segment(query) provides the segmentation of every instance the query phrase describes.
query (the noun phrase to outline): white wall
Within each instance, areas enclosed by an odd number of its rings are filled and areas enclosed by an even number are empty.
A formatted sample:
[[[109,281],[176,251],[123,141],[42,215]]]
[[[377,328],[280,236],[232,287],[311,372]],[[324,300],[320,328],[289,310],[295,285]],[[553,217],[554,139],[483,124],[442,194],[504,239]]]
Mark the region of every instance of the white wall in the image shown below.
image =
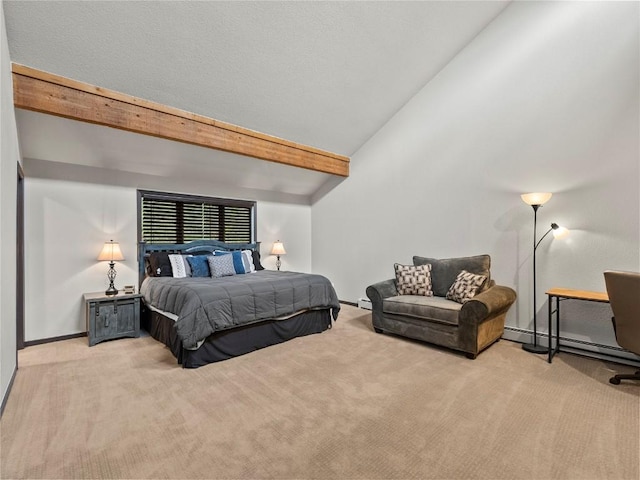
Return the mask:
[[[13,93],[11,71],[3,8],[0,2],[0,165],[0,297],[0,403],[4,400],[13,374],[17,366],[16,361],[16,206],[17,184],[17,164],[20,158],[13,102]]]
[[[538,248],[538,318],[546,320],[545,290],[553,286],[604,291],[603,269],[640,270],[639,6],[638,2],[514,2],[431,81],[351,158],[352,176],[312,205],[313,268],[332,279],[342,300],[354,301],[365,296],[366,285],[393,277],[393,262],[411,263],[412,255],[444,257],[489,253],[492,257],[492,277],[518,291],[518,303],[509,311],[508,325],[529,329],[532,317],[532,209],[520,200],[521,192],[550,191],[555,195],[538,213],[540,236],[553,220],[573,230],[566,242],[547,238]],[[564,308],[562,330],[570,336],[615,346],[607,305]]]
[[[287,254],[281,257],[281,270],[295,271],[307,273],[312,273],[311,250],[311,207],[307,205],[288,204],[258,201],[258,228],[257,237],[261,242],[261,264],[268,269],[275,269],[276,257],[269,254],[274,242],[280,239],[283,243]]]
[[[125,260],[116,264],[116,287],[131,284],[137,285],[137,201],[136,186],[140,188],[215,196],[228,196],[230,192],[178,179],[138,176],[68,165],[55,171],[37,162],[25,159],[25,204],[25,279],[26,285],[25,340],[30,341],[67,335],[86,331],[82,293],[105,290],[108,284],[106,262],[97,262],[96,258],[105,240],[113,239],[120,243]],[[275,258],[269,255],[272,243],[280,238],[285,244],[288,254],[282,257],[283,269],[311,272],[311,219],[310,206],[244,198],[257,201],[257,238],[261,243],[262,264],[267,268],[275,268]]]
[[[137,284],[137,261],[136,194],[135,190],[114,186],[93,185],[60,180],[51,181],[26,177],[25,185],[25,340],[30,341],[86,331],[84,320],[83,293],[105,290],[108,284],[106,262],[97,262],[96,258],[104,242],[111,239],[120,242],[125,261],[117,263],[116,285]]]

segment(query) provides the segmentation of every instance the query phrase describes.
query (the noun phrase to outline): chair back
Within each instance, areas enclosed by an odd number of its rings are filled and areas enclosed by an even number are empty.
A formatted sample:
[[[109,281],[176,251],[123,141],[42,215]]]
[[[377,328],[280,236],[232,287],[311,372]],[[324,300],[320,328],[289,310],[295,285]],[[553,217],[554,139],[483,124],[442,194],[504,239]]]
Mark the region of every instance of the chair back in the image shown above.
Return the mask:
[[[605,271],[604,274],[607,291],[614,318],[616,338],[617,343],[623,348],[640,356],[640,273],[619,271]]]

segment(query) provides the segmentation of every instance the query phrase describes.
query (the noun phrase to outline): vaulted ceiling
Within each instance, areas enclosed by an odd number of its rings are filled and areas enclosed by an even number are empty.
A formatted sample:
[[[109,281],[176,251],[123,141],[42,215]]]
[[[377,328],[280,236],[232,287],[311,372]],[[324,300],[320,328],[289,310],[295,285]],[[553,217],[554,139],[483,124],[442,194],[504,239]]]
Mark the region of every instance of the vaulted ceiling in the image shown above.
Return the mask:
[[[343,2],[108,1],[7,1],[3,1],[11,61],[98,86],[103,87],[349,157],[388,120],[506,7],[509,1]],[[264,161],[243,158],[235,167],[229,154],[178,144],[163,150],[165,155],[141,155],[146,137],[128,134],[104,127],[88,126],[46,115],[18,111],[17,118],[22,154],[27,159],[96,166],[108,169],[163,169],[174,160],[186,167],[187,174],[202,175],[201,164],[228,172],[227,181],[236,182],[248,168],[263,168]],[[279,176],[279,182],[265,180],[248,187],[311,196],[327,179],[327,175],[279,165],[271,174]],[[103,146],[119,144],[105,156]]]

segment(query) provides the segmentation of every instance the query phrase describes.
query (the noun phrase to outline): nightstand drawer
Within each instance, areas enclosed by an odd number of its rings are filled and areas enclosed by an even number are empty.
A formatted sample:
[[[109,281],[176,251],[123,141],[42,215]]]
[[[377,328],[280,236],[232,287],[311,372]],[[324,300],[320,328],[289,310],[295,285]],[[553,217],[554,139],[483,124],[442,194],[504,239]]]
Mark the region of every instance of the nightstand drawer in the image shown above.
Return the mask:
[[[140,295],[123,294],[107,297],[103,294],[85,294],[87,331],[89,346],[92,346],[101,341],[124,337],[138,337],[140,325]]]

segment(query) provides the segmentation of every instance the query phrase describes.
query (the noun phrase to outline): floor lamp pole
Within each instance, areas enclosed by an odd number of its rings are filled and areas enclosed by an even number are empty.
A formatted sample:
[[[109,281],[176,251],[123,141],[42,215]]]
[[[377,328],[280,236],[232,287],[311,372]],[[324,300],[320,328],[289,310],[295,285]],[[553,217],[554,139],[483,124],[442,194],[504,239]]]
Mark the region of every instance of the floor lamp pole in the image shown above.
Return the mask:
[[[537,344],[537,313],[536,290],[536,252],[539,242],[536,242],[537,230],[537,211],[540,206],[539,204],[537,205],[532,205],[534,212],[533,258],[533,343],[523,344],[522,348],[530,353],[543,354],[548,352],[547,348]]]

